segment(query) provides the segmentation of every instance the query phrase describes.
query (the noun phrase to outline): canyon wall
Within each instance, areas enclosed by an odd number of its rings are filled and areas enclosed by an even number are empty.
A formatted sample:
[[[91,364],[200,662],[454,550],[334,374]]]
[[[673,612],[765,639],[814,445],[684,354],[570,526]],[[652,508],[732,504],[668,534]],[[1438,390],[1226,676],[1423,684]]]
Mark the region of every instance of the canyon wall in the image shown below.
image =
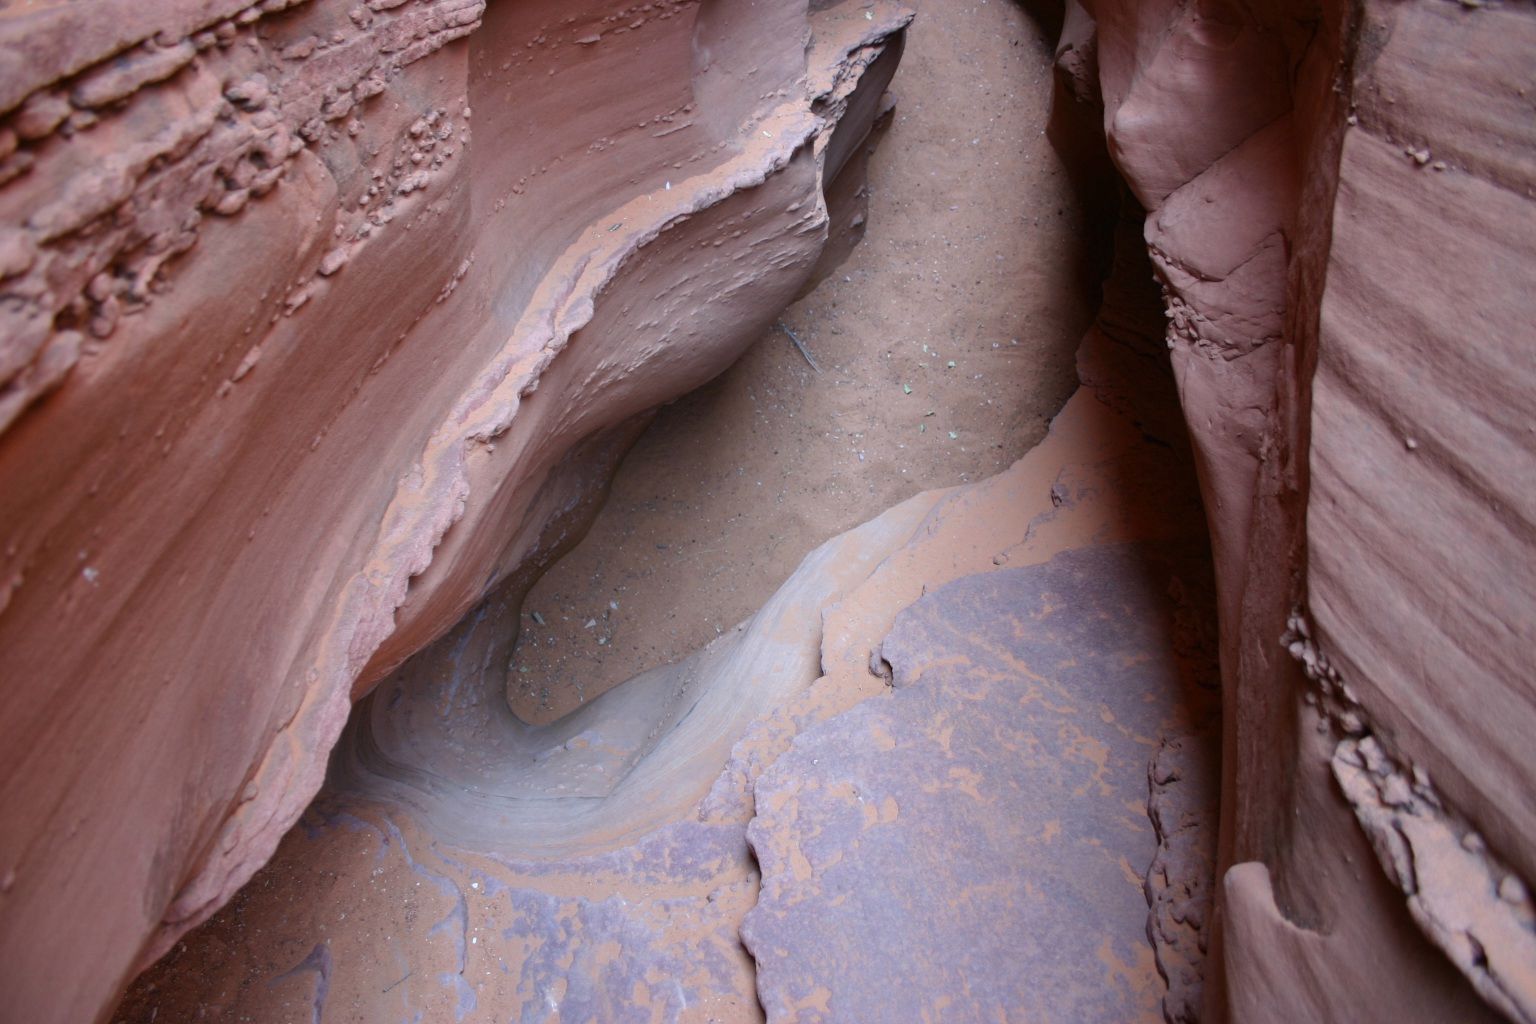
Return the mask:
[[[877,116],[910,13],[893,4],[755,4],[725,0],[577,4],[429,0],[112,2],[0,10],[0,179],[0,429],[0,680],[0,979],[8,1020],[93,1020],[130,977],[221,904],[264,862],[315,792],[352,700],[513,578],[599,490],[650,410],[722,371],[847,243],[829,234],[857,229],[859,147]]]
[[[647,834],[644,856],[599,855],[555,869],[535,858],[591,824],[580,801],[492,815],[476,800],[434,801],[420,815],[442,834],[516,836],[530,860],[454,863],[420,835],[321,806],[310,823],[323,848],[293,831],[358,700],[339,771],[406,765],[430,742],[391,716],[436,713],[440,685],[469,663],[489,689],[464,694],[469,725],[507,714],[505,666],[524,588],[580,534],[615,466],[657,405],[711,379],[845,252],[860,223],[862,144],[881,112],[910,12],[890,2],[331,0],[94,0],[0,9],[0,791],[0,983],[7,1020],[99,1020],[131,976],[220,906],[269,858],[323,892],[363,850],[406,886],[428,878],[459,943],[417,1005],[464,1015],[468,885],[511,888],[531,922],[562,921],[561,893],[582,884],[633,894],[692,870],[684,902],[704,923],[635,969],[669,974],[698,960],[726,1007],[757,1012],[736,929],[745,917],[762,1004],[789,1017],[807,976],[843,964],[777,943],[808,932],[793,835],[847,810],[803,794],[868,725],[938,744],[918,681],[1007,703],[944,667],[946,621],[992,630],[987,601],[1054,615],[1062,592],[1102,620],[1114,613],[1085,575],[1133,573],[1122,551],[1049,559],[1106,538],[1167,548],[1194,543],[1179,463],[1109,362],[1154,379],[1115,278],[1084,352],[1084,387],[1034,459],[976,492],[928,493],[818,551],[748,631],[590,707],[588,718],[633,726],[620,748],[591,750],[579,720],[534,727],[460,765],[459,799],[504,755],[541,765],[509,785],[565,785],[567,764],[621,768],[636,794],[603,829]],[[1166,303],[1167,340],[1215,556],[1224,729],[1214,909],[1161,828],[1152,935],[1167,996],[1148,967],[1125,998],[1139,1012],[1219,1021],[1536,1019],[1536,759],[1535,439],[1531,324],[1536,322],[1536,11],[1520,0],[1073,0],[1063,13],[1054,132],[1090,195],[1122,184]],[[764,674],[757,706],[697,686],[743,666]],[[635,924],[582,903],[580,925],[599,943]],[[930,512],[985,504],[983,542]],[[295,973],[332,981],[332,946],[317,944]],[[382,774],[368,784],[407,807],[421,788]],[[606,1013],[632,995],[627,974],[586,1003]],[[1048,483],[1086,450],[1080,495]],[[874,978],[855,996],[880,1013],[893,979]],[[1166,659],[1153,637],[1100,653]],[[1142,504],[1116,505],[1101,473],[1130,485]],[[683,753],[631,772],[664,737]],[[1038,638],[1017,657],[1072,659]],[[526,967],[555,979],[565,946]],[[1139,935],[1141,906],[1104,911]],[[1153,768],[1154,803],[1180,778]],[[976,993],[977,1006],[1009,1005],[1011,991]],[[897,843],[867,855],[915,863]],[[370,974],[336,981],[379,996]]]
[[[1536,256],[1536,14],[1527,4],[1439,3],[1091,2],[1068,4],[1058,59],[1057,133],[1083,161],[1095,157],[1082,121],[1099,117],[1108,157],[1146,214],[1145,240],[1166,300],[1170,352],[1198,464],[1218,576],[1225,725],[1219,897],[1206,1015],[1247,1021],[1536,1019],[1536,923],[1527,882],[1536,870],[1531,748],[1536,700],[1529,669],[1536,632],[1536,593],[1525,570],[1536,555],[1536,440],[1531,435],[1533,295],[1525,284]]]

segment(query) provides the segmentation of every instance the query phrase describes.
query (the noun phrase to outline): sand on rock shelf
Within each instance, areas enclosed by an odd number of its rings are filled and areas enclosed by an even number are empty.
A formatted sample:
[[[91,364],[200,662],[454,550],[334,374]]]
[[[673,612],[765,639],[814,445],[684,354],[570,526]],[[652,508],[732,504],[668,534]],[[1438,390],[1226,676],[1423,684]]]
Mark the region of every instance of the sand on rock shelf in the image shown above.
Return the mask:
[[[1536,584],[1536,290],[1536,9],[1522,0],[0,0],[0,1022],[1053,1022],[1536,1021]]]

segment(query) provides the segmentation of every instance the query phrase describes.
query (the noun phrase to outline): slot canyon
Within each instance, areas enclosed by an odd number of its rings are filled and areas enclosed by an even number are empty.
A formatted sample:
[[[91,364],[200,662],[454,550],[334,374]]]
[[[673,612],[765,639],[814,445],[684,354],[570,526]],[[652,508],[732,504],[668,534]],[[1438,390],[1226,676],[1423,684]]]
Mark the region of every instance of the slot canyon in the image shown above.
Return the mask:
[[[0,0],[0,1024],[242,1022],[1475,1022],[1536,1023],[1536,3],[1518,0]]]

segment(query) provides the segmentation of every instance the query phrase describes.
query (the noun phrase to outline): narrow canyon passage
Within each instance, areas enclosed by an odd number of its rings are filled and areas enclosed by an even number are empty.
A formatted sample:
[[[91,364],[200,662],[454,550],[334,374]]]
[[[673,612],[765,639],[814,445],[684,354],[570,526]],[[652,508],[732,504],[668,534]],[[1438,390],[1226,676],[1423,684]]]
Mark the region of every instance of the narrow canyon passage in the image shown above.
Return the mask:
[[[545,719],[571,706],[568,686],[543,697],[541,679],[578,679],[589,697],[640,671],[679,660],[754,612],[812,548],[922,490],[982,479],[1005,468],[1036,442],[1077,383],[1072,356],[1099,303],[1098,282],[1089,263],[1091,242],[1071,180],[1044,132],[1050,110],[1054,37],[1011,2],[930,0],[917,8],[922,30],[908,34],[889,127],[869,154],[867,232],[841,267],[778,319],[813,353],[815,371],[776,326],[719,379],[666,407],[626,458],[586,539],[535,584],[528,597],[516,656],[520,672],[541,692],[514,695],[519,714]]]
[[[134,984],[114,1020],[596,1020],[915,1019],[914,1000],[952,999],[955,978],[967,978],[964,1017],[1028,1009],[1032,1020],[1157,1020],[1187,1016],[1199,1000],[1200,925],[1215,840],[1214,654],[1203,520],[1154,318],[1117,340],[1090,326],[1100,298],[1096,232],[1044,130],[1052,99],[1053,36],[1011,3],[927,0],[906,43],[893,112],[868,142],[867,228],[853,252],[716,380],[662,409],[627,453],[596,516],[581,506],[552,529],[587,533],[530,584],[503,691],[504,616],[480,611],[387,677],[355,710],[320,796],[254,880]],[[937,826],[960,841],[953,850],[926,839]],[[884,846],[861,845],[873,824]]]
[[[951,1021],[1536,1023],[1536,573],[1536,199],[1536,5],[1507,0],[0,0],[0,1024],[651,1022],[802,1024]]]

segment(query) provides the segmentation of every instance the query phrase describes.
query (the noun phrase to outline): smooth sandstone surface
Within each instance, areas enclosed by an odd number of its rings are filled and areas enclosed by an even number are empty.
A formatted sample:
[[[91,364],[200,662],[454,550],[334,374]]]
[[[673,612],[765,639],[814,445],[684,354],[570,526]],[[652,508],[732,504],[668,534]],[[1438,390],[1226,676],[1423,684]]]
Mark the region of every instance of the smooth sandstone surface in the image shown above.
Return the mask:
[[[1524,4],[1084,3],[1068,21],[1060,66],[1084,95],[1098,84],[1109,156],[1147,211],[1146,242],[1167,301],[1171,355],[1200,468],[1218,579],[1225,717],[1220,899],[1207,1015],[1242,1020],[1536,1018],[1536,922],[1526,881],[1531,875],[1529,716],[1536,704],[1527,681],[1536,606],[1519,566],[1531,562],[1529,387],[1532,247],[1535,243],[1532,13]]]

